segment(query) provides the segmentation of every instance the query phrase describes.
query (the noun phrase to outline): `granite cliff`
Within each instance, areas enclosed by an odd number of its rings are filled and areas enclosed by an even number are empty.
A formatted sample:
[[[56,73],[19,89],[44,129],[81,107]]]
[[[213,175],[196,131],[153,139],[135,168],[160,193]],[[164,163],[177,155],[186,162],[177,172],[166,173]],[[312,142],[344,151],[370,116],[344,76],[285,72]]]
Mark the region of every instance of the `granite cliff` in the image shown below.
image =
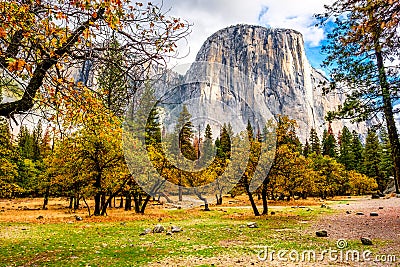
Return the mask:
[[[308,61],[305,53],[303,37],[298,31],[287,29],[274,29],[249,25],[235,25],[218,31],[207,39],[196,56],[196,60],[184,76],[180,78],[183,83],[188,76],[194,77],[198,72],[205,73],[206,77],[213,76],[219,78],[213,80],[213,84],[199,83],[181,86],[178,98],[183,102],[193,97],[200,98],[200,102],[205,102],[210,99],[223,102],[228,106],[240,109],[242,113],[247,112],[233,90],[235,79],[223,77],[228,75],[217,68],[200,65],[195,62],[205,62],[221,64],[231,69],[237,70],[253,83],[251,88],[246,89],[246,101],[249,106],[256,102],[263,102],[273,115],[284,114],[296,120],[299,126],[297,132],[302,142],[308,139],[311,127],[315,128],[322,138],[322,131],[328,127],[324,119],[327,111],[335,109],[343,100],[341,96],[333,93],[324,96],[320,83],[327,80],[322,73],[313,68]],[[338,133],[345,124],[351,130],[355,129],[360,133],[366,132],[365,124],[354,125],[347,121],[333,121],[332,126],[334,133]],[[218,108],[206,111],[202,114],[219,114]],[[256,118],[261,114],[255,114]]]

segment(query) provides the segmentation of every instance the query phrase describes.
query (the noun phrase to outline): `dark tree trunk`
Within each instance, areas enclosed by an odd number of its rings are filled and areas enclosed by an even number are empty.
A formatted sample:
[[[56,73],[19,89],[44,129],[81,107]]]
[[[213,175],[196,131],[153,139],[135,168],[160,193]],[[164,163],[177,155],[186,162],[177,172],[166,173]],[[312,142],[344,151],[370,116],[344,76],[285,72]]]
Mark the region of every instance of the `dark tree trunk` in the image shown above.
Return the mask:
[[[95,204],[94,213],[95,216],[100,216],[101,214],[101,198],[102,194],[101,192],[97,192],[94,197]]]
[[[151,197],[150,195],[147,195],[144,201],[140,210],[140,213],[143,214],[144,214],[146,207]]]
[[[127,211],[131,210],[132,206],[132,198],[130,194],[127,194],[125,198],[125,211]],[[135,195],[134,196],[135,198]]]
[[[42,209],[44,210],[48,209],[47,208],[49,197],[50,188],[48,187],[47,186],[46,191],[44,195],[44,197]]]
[[[393,112],[393,105],[389,88],[389,85],[387,81],[384,65],[384,61],[380,46],[377,40],[375,44],[375,54],[378,68],[379,72],[379,78],[382,95],[383,103],[384,114],[387,126],[388,133],[389,139],[391,146],[392,159],[394,163],[394,170],[395,178],[399,185],[400,181],[400,143]],[[397,194],[400,193],[398,188],[396,188]]]
[[[245,187],[247,195],[248,195],[253,211],[255,216],[260,216],[260,214],[255,203],[252,193],[250,192],[249,185],[246,185]]]
[[[72,209],[73,208],[73,204],[74,198],[72,195],[69,200],[69,207],[67,208]]]
[[[79,209],[80,203],[79,204],[80,198],[79,194],[76,194],[74,197],[74,210],[75,210]]]
[[[262,214],[264,215],[268,215],[268,205],[267,190],[267,186],[263,184],[261,194],[263,206],[263,210]]]
[[[124,204],[123,197],[122,195],[120,198],[120,201],[119,208],[123,208],[124,207],[123,202]]]
[[[182,187],[180,185],[178,188],[178,200],[181,201],[183,200],[182,194],[183,195],[182,191]]]
[[[204,210],[206,211],[210,211],[208,202],[207,198],[203,197],[199,192],[197,195],[199,199],[203,201],[204,203]]]

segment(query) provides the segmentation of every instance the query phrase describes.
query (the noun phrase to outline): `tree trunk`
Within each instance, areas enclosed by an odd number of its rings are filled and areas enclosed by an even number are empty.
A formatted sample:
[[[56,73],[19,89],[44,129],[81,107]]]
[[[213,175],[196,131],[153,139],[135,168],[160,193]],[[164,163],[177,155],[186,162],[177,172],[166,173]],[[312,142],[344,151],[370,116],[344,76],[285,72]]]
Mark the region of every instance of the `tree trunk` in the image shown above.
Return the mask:
[[[250,193],[249,185],[246,185],[245,187],[247,195],[248,195],[253,211],[255,216],[260,216],[260,214],[258,210],[253,197],[251,191]]]
[[[384,113],[389,139],[391,146],[391,154],[394,165],[394,170],[395,178],[399,185],[400,181],[400,145],[399,138],[394,118],[392,101],[390,95],[389,84],[388,84],[384,67],[384,61],[378,39],[375,43],[375,53],[379,74],[379,78],[382,95]],[[396,188],[397,194],[400,193],[398,188]]]
[[[144,214],[146,207],[151,197],[150,195],[147,195],[144,201],[140,210],[140,213],[143,214]]]
[[[132,198],[130,194],[127,194],[125,198],[125,211],[127,211],[131,210],[132,206]],[[135,202],[135,207],[136,205],[136,197],[134,194]]]
[[[43,210],[47,210],[48,201],[49,197],[49,193],[50,189],[48,186],[46,189],[46,191],[44,195],[43,205],[42,208]]]
[[[179,201],[182,201],[183,197],[182,199],[182,188],[180,185],[178,188],[178,197]]]
[[[121,195],[120,200],[119,208],[123,208],[124,207],[123,202],[123,195],[122,197]]]
[[[94,197],[95,204],[94,215],[96,216],[100,216],[101,214],[101,198],[102,194],[101,192],[97,192]]]
[[[263,185],[261,193],[262,200],[263,206],[263,210],[262,214],[264,215],[268,215],[268,202],[267,193],[267,189],[266,185]]]
[[[67,208],[72,209],[73,208],[73,204],[74,198],[72,195],[69,200],[69,207]]]

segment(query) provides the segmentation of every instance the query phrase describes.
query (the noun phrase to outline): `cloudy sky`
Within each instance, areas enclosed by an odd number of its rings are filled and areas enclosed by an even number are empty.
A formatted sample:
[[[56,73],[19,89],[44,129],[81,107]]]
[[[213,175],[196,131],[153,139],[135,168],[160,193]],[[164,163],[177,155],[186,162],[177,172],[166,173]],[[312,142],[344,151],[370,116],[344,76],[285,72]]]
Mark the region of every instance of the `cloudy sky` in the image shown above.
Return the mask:
[[[321,44],[326,36],[323,29],[314,27],[315,21],[312,14],[323,12],[323,5],[328,4],[333,2],[333,0],[228,0],[164,0],[163,5],[164,10],[170,9],[169,14],[186,20],[193,25],[192,32],[185,42],[179,43],[179,51],[181,56],[187,56],[177,62],[181,64],[193,62],[198,51],[205,40],[213,33],[225,27],[241,23],[258,25],[276,28],[288,28],[297,30],[303,34],[308,58],[314,67],[319,68],[323,56],[319,52]]]

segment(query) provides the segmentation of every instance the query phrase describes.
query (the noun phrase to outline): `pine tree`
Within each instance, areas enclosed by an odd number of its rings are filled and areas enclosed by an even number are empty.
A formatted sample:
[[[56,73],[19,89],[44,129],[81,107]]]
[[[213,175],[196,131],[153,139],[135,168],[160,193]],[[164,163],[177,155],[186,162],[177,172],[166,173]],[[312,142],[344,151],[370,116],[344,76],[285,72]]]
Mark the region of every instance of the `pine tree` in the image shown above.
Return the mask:
[[[161,130],[159,122],[159,115],[156,108],[153,108],[150,112],[146,123],[145,134],[145,142],[147,146],[152,145],[152,146],[156,146],[159,148],[161,144]]]
[[[308,142],[307,139],[303,149],[303,155],[304,157],[308,157],[309,154],[311,154],[311,147]]]
[[[203,149],[202,158],[201,156],[202,161],[202,165],[209,163],[209,161],[213,158],[214,154],[214,151],[212,139],[212,132],[211,128],[209,124],[207,124],[206,127],[204,136]]]
[[[321,150],[320,141],[318,137],[318,135],[315,129],[316,128],[312,128],[310,132],[310,153],[317,153],[315,154],[319,155],[321,154]]]
[[[362,173],[362,166],[363,162],[364,148],[359,137],[359,135],[354,129],[352,133],[352,138],[351,142],[352,152],[354,156],[353,159],[353,163],[351,164],[355,170],[361,173]]]
[[[331,125],[329,122],[328,130],[325,129],[323,134],[323,138],[322,142],[323,148],[322,154],[325,155],[329,156],[332,158],[336,158],[337,154],[336,149],[336,140],[333,134],[332,127],[331,129]]]
[[[338,158],[338,162],[344,165],[347,171],[348,170],[353,170],[357,167],[354,164],[354,154],[352,150],[352,135],[348,128],[344,126],[341,133],[339,150],[340,154]]]
[[[375,131],[370,129],[367,134],[364,152],[363,159],[363,173],[368,176],[377,180],[379,190],[382,192],[384,189],[384,185],[382,179],[382,173],[380,169],[381,153],[381,148],[378,137]]]
[[[178,145],[180,150],[184,157],[188,159],[193,161],[197,159],[197,156],[195,150],[193,146],[192,141],[194,134],[193,125],[191,121],[190,122],[191,116],[186,106],[185,104],[179,116],[177,125],[176,130],[178,133]]]

